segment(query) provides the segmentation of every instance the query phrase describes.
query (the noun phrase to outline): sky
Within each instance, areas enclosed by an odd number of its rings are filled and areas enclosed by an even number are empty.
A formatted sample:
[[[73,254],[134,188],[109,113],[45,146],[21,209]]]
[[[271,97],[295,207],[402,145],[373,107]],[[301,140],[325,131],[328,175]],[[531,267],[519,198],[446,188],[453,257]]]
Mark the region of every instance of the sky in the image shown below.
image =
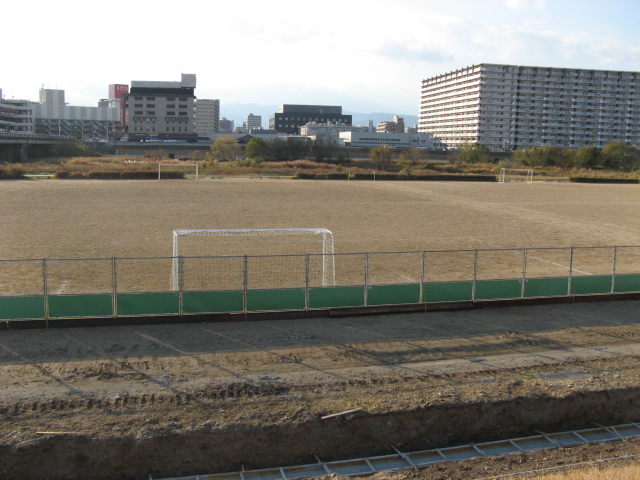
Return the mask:
[[[108,84],[129,84],[133,80],[179,81],[182,73],[197,74],[196,97],[220,99],[223,116],[225,103],[272,105],[291,104],[317,104],[340,105],[348,112],[385,112],[403,115],[418,115],[422,79],[478,63],[505,63],[523,65],[640,71],[640,0],[324,0],[320,2],[245,0],[239,2],[140,0],[109,2],[23,0],[7,2],[1,8],[4,44],[0,54],[0,84],[4,97],[37,100],[40,87],[65,89],[68,104],[96,106],[99,99],[108,97]]]

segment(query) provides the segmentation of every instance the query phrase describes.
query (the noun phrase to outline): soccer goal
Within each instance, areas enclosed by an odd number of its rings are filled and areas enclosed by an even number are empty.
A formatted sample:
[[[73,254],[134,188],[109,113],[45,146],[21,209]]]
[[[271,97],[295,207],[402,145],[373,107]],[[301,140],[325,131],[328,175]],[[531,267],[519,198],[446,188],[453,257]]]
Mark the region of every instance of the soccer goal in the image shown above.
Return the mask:
[[[326,228],[297,228],[289,229],[173,229],[173,257],[172,280],[173,290],[186,289],[211,289],[230,284],[230,290],[248,284],[248,288],[294,288],[306,285],[315,286],[335,286],[335,262],[333,233]],[[235,279],[233,283],[225,283],[224,279]],[[246,265],[242,264],[246,256]]]
[[[176,178],[166,174],[168,172],[179,172],[184,174],[186,178],[194,178],[197,182],[199,175],[199,167],[198,163],[179,163],[158,163],[158,180],[161,180],[161,175],[163,170],[165,173],[165,178]]]
[[[501,168],[499,180],[499,183],[513,182],[518,181],[529,183],[533,183],[533,169],[521,169],[505,168]]]

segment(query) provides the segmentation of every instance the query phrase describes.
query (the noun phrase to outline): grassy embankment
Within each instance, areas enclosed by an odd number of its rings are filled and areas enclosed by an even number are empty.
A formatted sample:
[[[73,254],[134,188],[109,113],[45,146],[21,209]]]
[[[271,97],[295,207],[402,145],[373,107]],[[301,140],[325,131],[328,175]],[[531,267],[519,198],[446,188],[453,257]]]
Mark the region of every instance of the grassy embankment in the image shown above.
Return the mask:
[[[518,168],[518,165],[508,161],[497,163],[462,163],[446,161],[395,161],[385,164],[376,163],[369,160],[355,160],[345,161],[340,164],[315,162],[311,160],[300,160],[280,162],[256,162],[246,159],[241,159],[229,162],[221,162],[202,159],[195,154],[173,159],[158,155],[149,155],[144,157],[120,156],[61,158],[45,159],[33,162],[0,166],[0,178],[16,178],[21,173],[35,175],[54,175],[60,178],[113,178],[115,172],[127,172],[127,178],[136,178],[136,172],[147,172],[138,174],[138,178],[151,178],[157,174],[158,163],[189,163],[198,162],[200,175],[206,176],[245,175],[282,175],[293,176],[299,173],[342,173],[361,174],[375,171],[380,175],[392,173],[410,176],[446,174],[483,175],[499,175],[501,167]],[[537,180],[566,180],[571,177],[626,178],[638,178],[638,171],[618,171],[552,167],[539,167],[534,169]],[[193,172],[193,167],[184,166],[172,169],[188,174]],[[164,167],[163,172],[170,172],[171,168]]]

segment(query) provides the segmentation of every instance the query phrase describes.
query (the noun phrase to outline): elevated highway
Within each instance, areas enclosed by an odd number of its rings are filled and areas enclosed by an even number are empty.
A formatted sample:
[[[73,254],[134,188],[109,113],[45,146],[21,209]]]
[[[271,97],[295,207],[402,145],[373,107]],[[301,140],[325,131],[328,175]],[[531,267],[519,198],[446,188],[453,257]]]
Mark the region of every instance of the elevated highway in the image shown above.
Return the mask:
[[[53,152],[53,148],[55,145],[71,139],[73,137],[31,134],[13,133],[0,133],[0,162],[26,162],[29,158],[50,156]]]

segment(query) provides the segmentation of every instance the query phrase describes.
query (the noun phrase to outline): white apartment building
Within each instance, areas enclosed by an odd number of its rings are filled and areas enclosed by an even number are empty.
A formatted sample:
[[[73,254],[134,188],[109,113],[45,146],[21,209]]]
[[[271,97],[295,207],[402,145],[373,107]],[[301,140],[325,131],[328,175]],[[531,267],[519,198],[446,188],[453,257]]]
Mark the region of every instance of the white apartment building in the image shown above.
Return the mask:
[[[196,99],[195,103],[196,107],[195,114],[195,129],[197,134],[201,136],[210,136],[219,132],[220,122],[220,103],[219,99]]]
[[[247,118],[245,126],[246,133],[251,132],[252,129],[261,129],[262,127],[262,117],[259,115],[255,115],[251,112],[247,117]]]
[[[419,132],[432,134],[437,141],[451,148],[477,142],[494,150],[509,150],[545,145],[577,148],[588,145],[603,146],[610,142],[619,141],[640,145],[640,72],[613,71],[489,64],[478,64],[422,80]]]

